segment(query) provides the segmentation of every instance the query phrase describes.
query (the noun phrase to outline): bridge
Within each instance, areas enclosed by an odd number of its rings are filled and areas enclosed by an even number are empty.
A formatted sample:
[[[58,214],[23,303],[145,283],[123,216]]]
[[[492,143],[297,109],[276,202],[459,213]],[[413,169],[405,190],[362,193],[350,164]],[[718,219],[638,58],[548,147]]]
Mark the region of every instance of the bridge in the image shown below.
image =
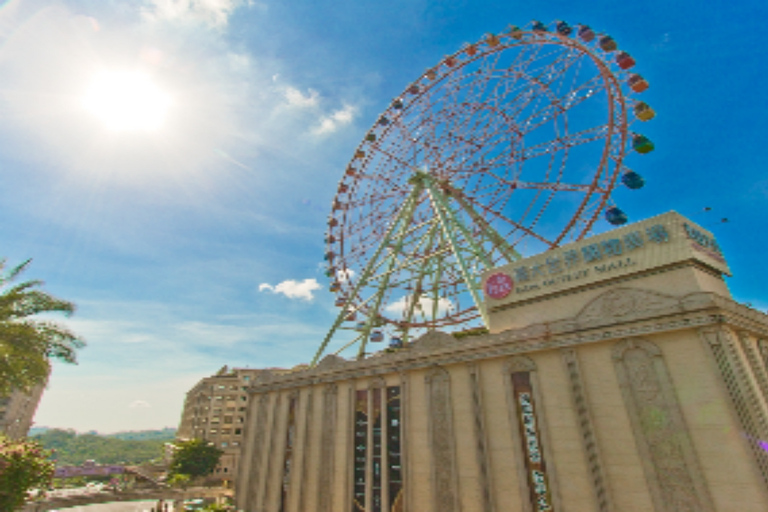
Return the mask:
[[[168,467],[162,465],[153,467],[148,466],[102,465],[90,460],[79,466],[64,466],[55,468],[54,478],[63,479],[77,477],[96,476],[124,475],[143,480],[154,485],[163,485],[157,478],[157,472],[163,473]]]
[[[116,502],[150,500],[158,500],[162,499],[167,502],[176,502],[173,510],[181,510],[179,503],[184,500],[199,498],[212,498],[220,500],[226,497],[233,497],[233,489],[199,487],[184,490],[171,488],[136,489],[124,491],[103,490],[95,491],[90,493],[64,496],[55,496],[46,498],[42,500],[29,503],[23,508],[21,512],[40,512],[94,504]]]

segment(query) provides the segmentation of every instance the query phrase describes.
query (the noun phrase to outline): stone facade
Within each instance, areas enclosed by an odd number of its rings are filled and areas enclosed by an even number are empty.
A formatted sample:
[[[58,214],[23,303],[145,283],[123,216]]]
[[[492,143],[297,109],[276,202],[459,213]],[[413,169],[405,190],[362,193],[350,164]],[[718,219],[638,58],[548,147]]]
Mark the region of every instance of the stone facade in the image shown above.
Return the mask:
[[[236,489],[237,508],[250,512],[427,512],[562,511],[629,512],[716,511],[765,512],[768,502],[768,406],[768,316],[731,300],[722,276],[728,270],[723,261],[686,243],[712,250],[704,238],[687,238],[688,229],[712,237],[673,213],[619,230],[619,236],[665,225],[669,244],[678,244],[667,253],[645,238],[653,253],[648,261],[638,249],[635,264],[602,273],[601,278],[555,287],[534,297],[522,295],[488,303],[492,333],[458,339],[446,333],[431,332],[395,353],[383,352],[356,362],[328,355],[317,367],[283,374],[263,373],[251,388]],[[539,264],[533,258],[499,270],[514,275],[514,267]],[[580,251],[595,242],[587,240],[561,248]],[[291,423],[296,428],[294,437],[285,436]]]

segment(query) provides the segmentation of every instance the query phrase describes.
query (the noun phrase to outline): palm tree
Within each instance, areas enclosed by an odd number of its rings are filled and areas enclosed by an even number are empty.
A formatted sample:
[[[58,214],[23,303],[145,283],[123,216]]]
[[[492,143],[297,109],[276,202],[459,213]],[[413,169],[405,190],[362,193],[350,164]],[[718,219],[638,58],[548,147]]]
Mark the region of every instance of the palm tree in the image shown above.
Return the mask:
[[[31,259],[7,271],[6,262],[3,258],[0,262],[0,396],[5,396],[15,389],[28,390],[37,385],[45,382],[50,371],[49,358],[55,358],[76,365],[76,351],[86,344],[69,330],[52,321],[40,318],[36,315],[51,313],[62,313],[68,316],[74,312],[75,304],[55,297],[40,289],[44,282],[37,280],[27,281],[15,284],[16,279],[31,264]]]

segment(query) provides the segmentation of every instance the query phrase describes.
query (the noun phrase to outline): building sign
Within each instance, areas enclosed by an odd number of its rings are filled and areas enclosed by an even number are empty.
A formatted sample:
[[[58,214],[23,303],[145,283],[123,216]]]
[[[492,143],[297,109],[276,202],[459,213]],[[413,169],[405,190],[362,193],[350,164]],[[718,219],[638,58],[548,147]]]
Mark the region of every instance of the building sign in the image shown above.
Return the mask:
[[[512,375],[513,386],[520,428],[522,435],[522,442],[530,497],[534,512],[550,512],[554,510],[552,503],[551,496],[543,453],[530,381],[530,374],[526,372],[517,372]]]
[[[721,262],[726,263],[719,246],[713,237],[708,236],[700,231],[694,228],[687,223],[684,223],[684,227],[687,237],[692,240],[694,249],[698,250]]]
[[[484,277],[484,288],[486,299],[491,307],[504,303],[512,303],[645,270],[686,260],[694,259],[724,274],[731,274],[714,237],[673,211],[666,214],[551,250],[489,271]]]
[[[523,293],[561,283],[575,281],[588,276],[592,273],[606,274],[618,269],[628,268],[636,264],[632,256],[634,251],[641,249],[647,244],[660,244],[669,242],[670,235],[665,226],[659,223],[646,228],[645,233],[638,231],[632,231],[620,237],[611,238],[583,246],[579,250],[573,249],[557,252],[547,257],[545,261],[532,265],[524,265],[513,268],[515,280],[518,284],[517,293]]]
[[[507,274],[501,273],[496,273],[488,277],[485,284],[485,292],[487,296],[496,299],[502,299],[510,294],[514,287],[514,282]]]

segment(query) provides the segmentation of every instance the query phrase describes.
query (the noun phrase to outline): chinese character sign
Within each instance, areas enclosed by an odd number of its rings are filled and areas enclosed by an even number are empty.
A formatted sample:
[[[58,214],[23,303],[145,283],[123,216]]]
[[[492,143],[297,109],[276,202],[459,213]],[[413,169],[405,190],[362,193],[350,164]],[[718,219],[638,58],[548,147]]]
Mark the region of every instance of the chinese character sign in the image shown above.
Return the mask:
[[[517,409],[528,480],[531,503],[535,512],[550,512],[554,509],[551,502],[551,495],[548,485],[546,470],[537,421],[536,413],[529,372],[517,372],[511,375],[517,404]]]

